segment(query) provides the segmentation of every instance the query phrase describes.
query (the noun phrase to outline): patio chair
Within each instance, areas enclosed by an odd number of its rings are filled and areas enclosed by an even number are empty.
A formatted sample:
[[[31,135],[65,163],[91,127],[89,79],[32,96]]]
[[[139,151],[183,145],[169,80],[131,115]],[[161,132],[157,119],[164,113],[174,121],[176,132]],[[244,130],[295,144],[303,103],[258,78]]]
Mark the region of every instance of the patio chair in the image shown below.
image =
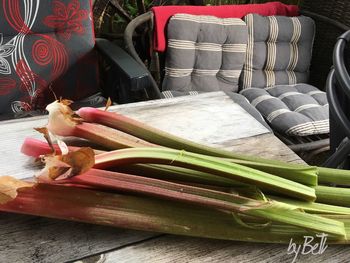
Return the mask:
[[[99,106],[104,104],[105,100],[102,95],[111,97],[120,102],[128,102],[128,98],[124,95],[123,88],[132,86],[136,89],[148,82],[147,72],[135,62],[131,58],[127,53],[107,40],[95,39],[92,21],[91,7],[92,1],[67,0],[33,1],[23,0],[3,0],[0,12],[0,120],[43,114],[45,106],[50,102],[61,97],[79,102],[78,105],[88,105]],[[99,80],[98,54],[108,66],[108,71],[103,84]]]
[[[347,56],[346,49],[349,45],[350,39],[350,31],[348,31],[339,37],[334,49],[333,59],[334,63],[334,68],[332,68],[329,74],[327,82],[327,95],[330,107],[330,143],[332,155],[327,159],[323,166],[334,168],[341,166],[341,168],[346,169],[350,168],[349,156],[350,152],[350,122],[349,113],[350,108],[349,104],[350,100],[350,75],[347,66],[348,64],[346,60]]]
[[[276,134],[293,150],[298,153],[304,153],[306,152],[311,156],[329,148],[329,138],[327,121],[325,120],[323,123],[321,134],[317,134],[308,136],[292,136],[284,134],[281,131],[274,129]],[[149,75],[152,80],[152,85],[148,87],[149,100],[166,96],[183,95],[185,92],[171,91],[162,92],[161,86],[165,87],[164,82],[168,84],[170,78],[164,77],[170,73],[163,70],[166,63],[163,54],[159,52],[154,52],[149,56],[156,59],[149,63],[150,66],[149,71],[156,71],[155,78],[153,78],[151,74]],[[154,22],[154,14],[150,12],[135,18],[128,26],[124,36],[127,49],[134,59],[138,61],[140,65],[144,65],[133,45],[132,37],[135,29],[144,24],[148,24],[151,30],[155,27]],[[334,36],[335,32],[339,35],[348,29],[348,27],[326,17],[306,11],[301,11],[300,14],[311,18],[318,24],[323,24],[325,23],[332,28],[332,32],[324,32],[321,28],[316,33],[316,39],[320,40],[320,35],[325,35],[326,42],[335,41],[336,37]],[[295,84],[301,81],[306,83],[308,72],[306,68],[304,76],[299,79],[299,75],[296,79]],[[323,97],[322,100],[326,100],[326,95],[318,90],[310,90],[306,93],[317,93]],[[241,81],[238,88],[240,91],[243,87],[243,82]],[[291,84],[289,80],[287,79],[286,83],[280,82],[277,84]],[[322,55],[326,56],[328,50],[323,50]],[[323,115],[327,114],[328,116],[327,110],[323,110]],[[310,86],[306,86],[306,89],[315,89]],[[290,16],[296,16],[292,11]],[[166,53],[168,56],[169,50],[172,52],[170,48]],[[192,94],[196,92],[190,91],[192,92],[186,92]],[[320,103],[324,105],[328,103],[324,102]],[[324,119],[328,119],[325,116],[321,116]],[[180,72],[169,72],[177,74]],[[238,69],[230,69],[232,70],[236,70],[236,74]],[[298,90],[293,91],[298,93]],[[254,45],[253,41],[251,44]]]

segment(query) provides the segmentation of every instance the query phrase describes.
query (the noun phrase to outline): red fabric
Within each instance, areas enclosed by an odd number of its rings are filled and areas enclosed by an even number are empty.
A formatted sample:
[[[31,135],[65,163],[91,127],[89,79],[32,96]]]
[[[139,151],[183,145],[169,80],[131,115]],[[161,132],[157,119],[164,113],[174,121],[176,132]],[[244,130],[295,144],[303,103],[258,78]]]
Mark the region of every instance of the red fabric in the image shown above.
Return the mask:
[[[222,18],[241,18],[250,13],[254,13],[265,16],[273,15],[294,16],[299,16],[299,7],[295,5],[288,5],[278,2],[268,2],[270,3],[258,4],[234,5],[208,6],[165,6],[153,7],[152,10],[154,14],[155,21],[154,32],[154,50],[161,52],[165,52],[166,46],[165,31],[166,25],[170,17],[178,13],[183,13],[197,15],[210,15]]]
[[[95,29],[93,19],[92,18],[91,20],[91,26],[93,37],[93,43],[95,46],[96,40]],[[90,3],[90,17],[93,18],[93,0],[90,0],[89,5]]]

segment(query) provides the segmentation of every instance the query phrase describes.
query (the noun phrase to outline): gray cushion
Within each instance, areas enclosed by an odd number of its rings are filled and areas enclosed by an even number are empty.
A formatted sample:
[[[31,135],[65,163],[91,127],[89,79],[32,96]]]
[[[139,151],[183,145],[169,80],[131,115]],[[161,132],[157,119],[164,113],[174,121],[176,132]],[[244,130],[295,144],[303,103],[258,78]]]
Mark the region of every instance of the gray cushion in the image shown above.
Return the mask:
[[[186,96],[191,95],[189,96],[197,95],[200,93],[197,91],[182,91],[170,90],[166,90],[161,93],[161,98],[164,99],[168,99],[176,97]]]
[[[166,52],[165,73],[165,77],[163,81],[163,90],[190,91],[238,91],[238,80],[242,70],[245,59],[246,46],[247,40],[247,28],[245,22],[240,19],[234,18],[228,18],[224,19],[211,16],[200,16],[185,14],[177,14],[170,18],[168,26],[168,48]]]
[[[245,96],[258,110],[276,131],[290,135],[303,136],[329,133],[329,119],[327,98],[325,93],[310,85],[306,84],[297,84],[293,85],[278,85],[266,89],[256,88],[249,88],[241,91],[241,94]]]
[[[310,62],[315,31],[315,23],[311,18],[303,16],[296,17],[276,16],[262,16],[255,14],[250,14],[244,17],[248,27],[248,43],[246,57],[246,61],[241,79],[243,89],[251,87],[261,88],[284,84],[306,83],[308,79]]]

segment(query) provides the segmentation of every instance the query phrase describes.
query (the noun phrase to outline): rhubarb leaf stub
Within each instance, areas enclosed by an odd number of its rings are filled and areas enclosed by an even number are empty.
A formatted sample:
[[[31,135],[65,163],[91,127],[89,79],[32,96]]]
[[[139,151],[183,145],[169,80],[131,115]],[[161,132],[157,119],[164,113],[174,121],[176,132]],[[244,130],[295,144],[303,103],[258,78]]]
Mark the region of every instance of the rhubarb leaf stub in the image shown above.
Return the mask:
[[[107,111],[112,104],[113,104],[111,99],[109,96],[108,99],[106,103],[104,111]]]
[[[56,155],[54,156],[50,155],[43,158],[45,165],[44,169],[37,174],[37,179],[42,182],[47,182],[47,181],[67,179],[68,178],[85,172],[92,168],[95,164],[94,151],[88,147],[84,147],[76,151],[63,155]]]
[[[34,184],[20,180],[14,178],[9,176],[0,176],[0,204],[4,204],[16,198],[17,194],[17,191],[21,188],[29,187],[33,187]]]
[[[70,136],[75,127],[80,121],[75,118],[74,117],[74,111],[67,105],[66,104],[59,101],[55,101],[47,106],[46,109],[49,113],[47,128],[51,134],[61,136]]]

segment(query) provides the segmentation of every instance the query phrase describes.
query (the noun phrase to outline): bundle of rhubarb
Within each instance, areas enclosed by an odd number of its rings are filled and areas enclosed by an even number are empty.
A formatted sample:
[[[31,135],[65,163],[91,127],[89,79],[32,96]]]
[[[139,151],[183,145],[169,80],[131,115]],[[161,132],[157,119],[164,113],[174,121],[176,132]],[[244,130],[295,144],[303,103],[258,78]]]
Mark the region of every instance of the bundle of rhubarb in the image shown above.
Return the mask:
[[[319,233],[328,234],[328,243],[347,243],[350,236],[350,190],[345,187],[350,185],[350,171],[339,170],[288,163],[242,155],[202,145],[172,135],[116,113],[92,108],[82,108],[75,113],[69,108],[70,101],[60,99],[47,107],[49,113],[47,126],[35,129],[43,135],[46,141],[27,138],[22,147],[22,153],[39,159],[44,167],[36,176],[34,181],[21,181],[8,176],[0,177],[0,211],[20,213],[135,229],[194,236],[233,240],[274,243],[288,243],[292,237],[295,242],[302,242],[304,236]],[[73,137],[83,139],[86,146],[70,146],[65,139]]]

